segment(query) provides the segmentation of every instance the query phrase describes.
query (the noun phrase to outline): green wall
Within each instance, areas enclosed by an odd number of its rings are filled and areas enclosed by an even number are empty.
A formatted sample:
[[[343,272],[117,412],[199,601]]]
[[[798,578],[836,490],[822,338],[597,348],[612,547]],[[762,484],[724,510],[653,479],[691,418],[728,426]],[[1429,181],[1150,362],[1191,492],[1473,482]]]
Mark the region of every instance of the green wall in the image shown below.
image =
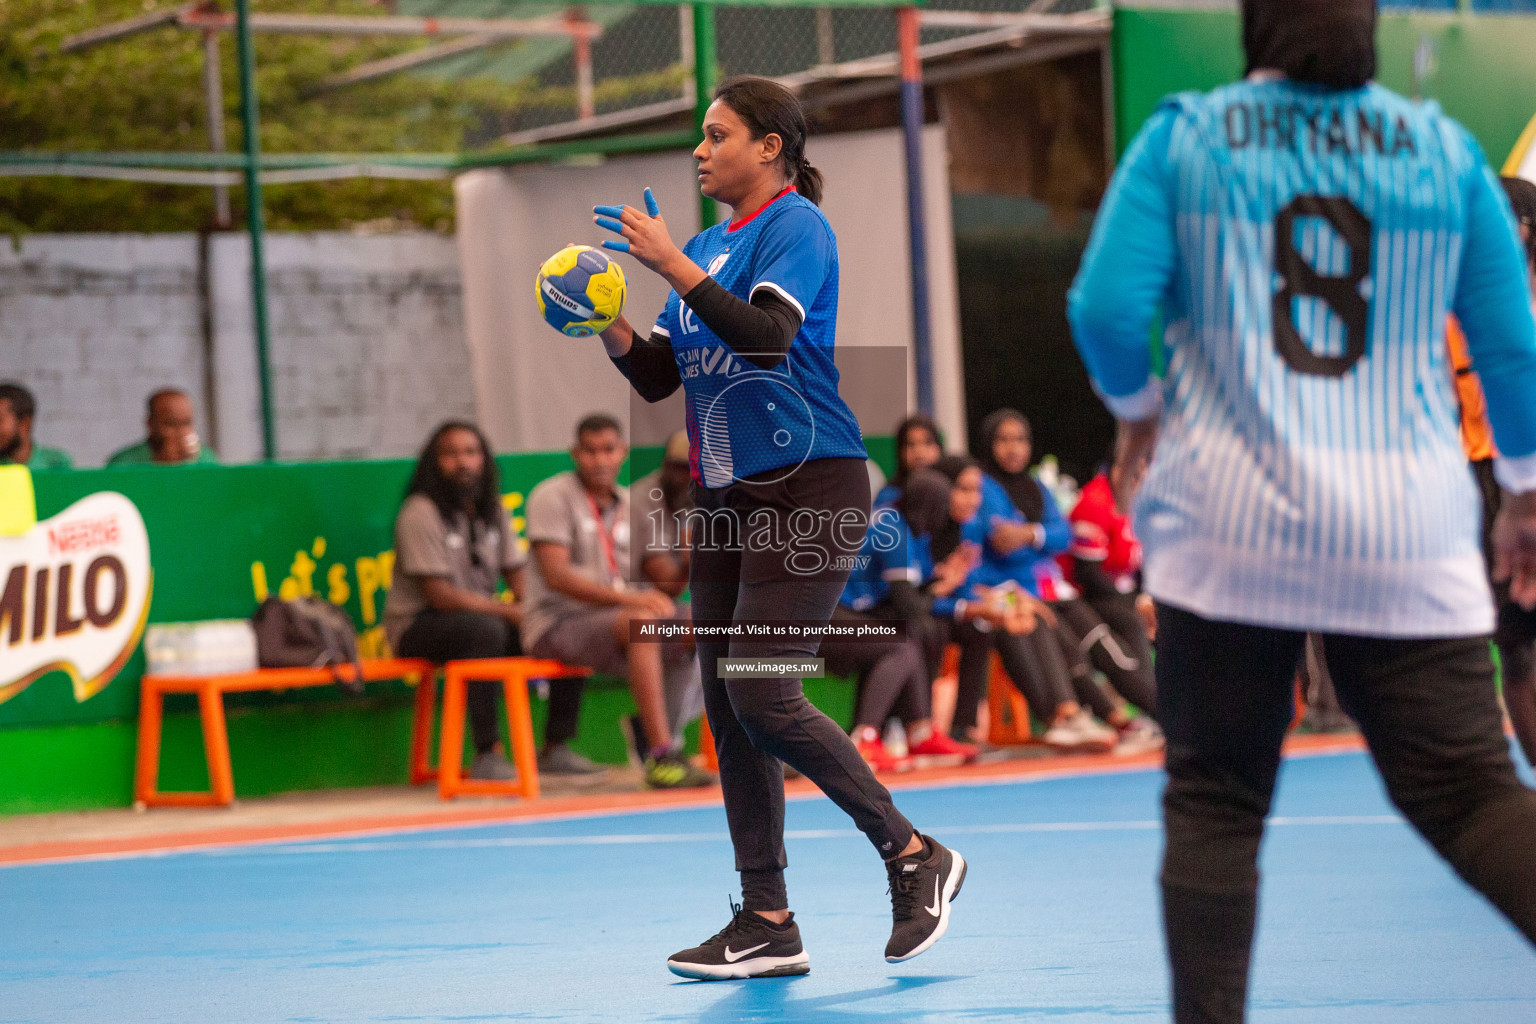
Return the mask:
[[[1382,84],[1406,95],[1415,95],[1414,54],[1424,41],[1432,48],[1431,68],[1423,83],[1422,96],[1434,99],[1474,134],[1497,169],[1536,110],[1536,16],[1382,13],[1378,31],[1378,78]],[[1122,152],[1161,97],[1184,89],[1207,90],[1239,78],[1244,70],[1238,10],[1187,10],[1122,7],[1115,11],[1113,32],[1117,145]]]
[[[108,490],[123,493],[137,505],[147,525],[155,579],[149,623],[248,617],[255,608],[263,579],[268,592],[313,592],[348,609],[358,626],[365,654],[383,654],[380,620],[392,563],[392,525],[412,465],[411,461],[129,468],[35,475],[39,518],[50,517],[85,495]],[[406,783],[412,692],[404,683],[381,683],[357,699],[328,688],[231,695],[225,699],[238,795],[253,796],[292,790]],[[144,670],[141,651],[102,692],[80,703],[63,673],[47,674],[0,706],[0,814],[129,805],[131,797],[139,677]],[[193,697],[170,697],[166,705],[161,778],[163,789],[204,788],[207,779]],[[598,760],[617,764],[626,757],[618,720],[635,709],[621,681],[598,680],[588,690],[577,746]],[[519,527],[523,498],[540,480],[571,466],[565,452],[506,455],[498,459],[507,503]],[[845,726],[852,720],[852,695],[844,680],[809,681],[806,692]],[[660,448],[635,450],[628,469],[640,476],[660,465]],[[893,439],[867,438],[870,453],[888,472],[893,468]],[[543,702],[535,701],[536,720],[543,720]]]

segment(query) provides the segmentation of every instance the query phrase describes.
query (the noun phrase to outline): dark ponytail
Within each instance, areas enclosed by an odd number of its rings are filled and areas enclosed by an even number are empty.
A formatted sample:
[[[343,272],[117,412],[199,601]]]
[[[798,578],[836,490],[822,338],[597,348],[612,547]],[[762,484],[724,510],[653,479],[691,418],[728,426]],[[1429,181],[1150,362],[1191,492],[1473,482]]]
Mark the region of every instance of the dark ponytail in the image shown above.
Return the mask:
[[[717,88],[715,98],[731,109],[742,120],[755,140],[777,133],[782,143],[781,157],[786,176],[797,192],[818,206],[823,193],[823,175],[806,160],[805,147],[808,130],[804,114],[795,95],[783,86],[769,79],[753,76],[740,76],[728,79]]]

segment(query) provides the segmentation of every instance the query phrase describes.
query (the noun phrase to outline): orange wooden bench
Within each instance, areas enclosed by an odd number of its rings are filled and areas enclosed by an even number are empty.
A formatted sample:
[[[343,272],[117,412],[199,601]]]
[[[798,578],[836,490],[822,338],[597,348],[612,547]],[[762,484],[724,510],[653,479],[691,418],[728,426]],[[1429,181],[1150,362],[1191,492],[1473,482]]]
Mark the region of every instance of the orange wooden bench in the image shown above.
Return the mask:
[[[550,660],[517,657],[451,661],[444,666],[444,698],[438,768],[432,767],[431,754],[437,667],[423,659],[363,659],[363,681],[405,680],[416,685],[410,756],[410,778],[413,784],[436,779],[442,800],[461,795],[514,795],[532,799],[538,796],[537,756],[527,685],[531,680],[590,675],[590,670]],[[291,689],[335,685],[336,674],[331,668],[271,668],[219,675],[195,676],[146,675],[142,678],[135,775],[135,806],[229,806],[235,795],[223,698],[224,693]],[[510,739],[517,777],[509,781],[484,781],[464,778],[460,756],[440,757],[442,752],[463,750],[468,681],[488,678],[503,682]],[[196,694],[211,789],[206,792],[163,792],[157,789],[165,694]],[[355,670],[350,666],[337,667],[343,678],[351,679]]]
[[[224,693],[277,690],[335,685],[336,672],[329,668],[268,668],[228,674],[197,676],[145,675],[141,681],[134,791],[135,807],[166,806],[227,806],[234,801],[234,787],[223,698]],[[158,789],[159,765],[163,718],[163,703],[165,694],[193,694],[197,696],[210,788],[207,792],[163,792]],[[435,667],[421,659],[364,659],[361,666],[364,682],[402,679],[420,684],[433,678]],[[349,681],[356,670],[348,664],[337,669]],[[413,735],[412,752],[424,748]],[[430,733],[430,707],[426,727]]]
[[[989,661],[987,741],[995,746],[1022,745],[1037,742],[1032,734],[1028,703],[1009,678],[997,651],[991,651]],[[952,644],[946,647],[941,675],[957,675],[960,656],[960,646]]]
[[[432,727],[435,682],[430,673],[417,685],[412,734],[411,782],[418,783],[436,779],[441,800],[463,795],[513,795],[531,799],[539,797],[537,753],[527,684],[535,680],[590,676],[592,670],[549,659],[509,657],[450,661],[443,666],[443,706],[438,768],[431,768],[429,750]],[[464,778],[460,752],[463,748],[468,682],[478,680],[492,680],[502,682],[509,740],[517,776],[510,780],[479,780]]]

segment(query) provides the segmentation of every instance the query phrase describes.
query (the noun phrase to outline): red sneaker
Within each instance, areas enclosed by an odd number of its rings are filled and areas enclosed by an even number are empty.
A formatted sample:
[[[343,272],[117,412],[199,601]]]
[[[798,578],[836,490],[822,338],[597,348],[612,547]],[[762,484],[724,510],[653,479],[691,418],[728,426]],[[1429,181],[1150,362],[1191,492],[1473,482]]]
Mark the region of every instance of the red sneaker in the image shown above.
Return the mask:
[[[897,757],[885,746],[878,731],[873,726],[866,726],[856,729],[852,737],[860,755],[875,772],[899,772],[909,770],[912,766],[910,757]]]
[[[979,755],[979,748],[975,745],[957,741],[942,732],[935,730],[922,742],[909,746],[909,753],[912,757],[959,758],[962,763],[970,763]]]

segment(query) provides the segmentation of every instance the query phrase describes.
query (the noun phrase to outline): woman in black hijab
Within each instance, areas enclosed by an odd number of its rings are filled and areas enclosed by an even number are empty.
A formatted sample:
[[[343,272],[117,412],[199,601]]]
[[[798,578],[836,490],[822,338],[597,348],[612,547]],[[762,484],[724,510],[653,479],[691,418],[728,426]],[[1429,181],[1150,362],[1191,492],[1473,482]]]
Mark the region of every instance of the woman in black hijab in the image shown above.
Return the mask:
[[[1150,660],[1127,655],[1131,641],[1118,642],[1111,628],[1066,580],[1054,556],[1070,544],[1070,527],[1052,498],[1029,470],[1032,434],[1028,420],[1018,411],[1004,408],[993,413],[983,421],[984,466],[1023,517],[1024,523],[996,522],[989,535],[989,547],[1000,548],[1007,558],[997,564],[1027,589],[1040,594],[1056,615],[1057,623],[1053,631],[1066,660],[1076,697],[1137,749],[1153,749],[1161,745],[1161,735],[1147,723],[1138,724],[1124,702],[1130,702],[1150,715],[1155,715],[1155,682]],[[1104,673],[1116,694],[1107,693],[1094,676],[1094,670]],[[1031,543],[1037,554],[1032,559],[1022,547]]]
[[[896,472],[889,482],[875,495],[874,504],[893,504],[900,495],[911,473],[931,466],[943,453],[941,435],[935,422],[927,416],[916,414],[905,418],[896,429],[895,441]]]
[[[832,673],[859,677],[852,737],[865,760],[877,771],[904,770],[911,762],[891,755],[880,737],[888,718],[899,717],[906,731],[910,758],[974,761],[979,748],[955,741],[932,726],[931,707],[932,661],[941,655],[949,632],[944,620],[933,616],[933,602],[960,587],[974,562],[974,552],[960,551],[942,568],[944,583],[920,589],[913,551],[905,544],[892,553],[892,561],[884,564],[871,549],[876,531],[893,525],[871,523],[872,534],[861,553],[875,559],[869,571],[880,578],[886,595],[877,603],[867,607],[869,582],[851,582],[832,617],[833,625],[851,626],[896,618],[908,625],[906,638],[875,641],[834,635],[824,640],[819,651]],[[945,477],[924,468],[911,473],[894,505],[914,537],[943,536],[951,553],[958,548],[958,525],[951,520],[951,484]],[[883,568],[901,571],[904,560],[910,578],[892,578]]]
[[[1017,602],[1010,606],[994,601],[984,588],[970,587],[974,604],[964,609],[987,626],[971,625],[978,637],[959,630],[956,637],[962,648],[953,732],[963,736],[975,729],[977,710],[986,692],[989,649],[996,648],[1008,675],[1038,717],[1049,725],[1043,738],[1048,744],[1070,750],[1108,750],[1114,746],[1115,735],[1090,720],[1075,697],[1070,669],[1049,620],[1054,618],[1044,605],[1026,594],[1018,593]],[[952,455],[941,458],[932,468],[947,477],[957,492],[975,495],[975,506],[980,507],[983,479],[978,463],[965,456]],[[960,529],[969,518],[952,516],[950,524],[931,538],[930,548],[935,566],[964,546]]]

